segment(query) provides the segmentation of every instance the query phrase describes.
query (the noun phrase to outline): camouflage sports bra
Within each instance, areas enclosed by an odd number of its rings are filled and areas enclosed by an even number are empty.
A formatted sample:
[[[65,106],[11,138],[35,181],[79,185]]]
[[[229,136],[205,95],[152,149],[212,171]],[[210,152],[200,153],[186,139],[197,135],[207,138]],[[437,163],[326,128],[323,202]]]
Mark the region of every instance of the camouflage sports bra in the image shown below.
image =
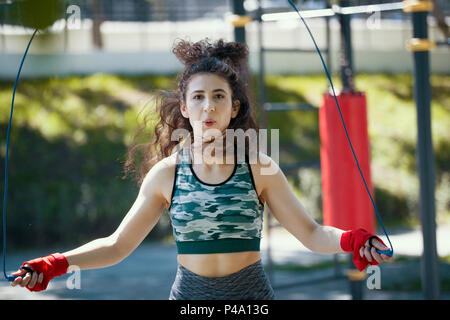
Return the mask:
[[[235,164],[233,172],[230,177],[220,184],[211,184],[203,182],[194,173],[190,159],[189,148],[182,148],[178,152],[171,203],[169,211],[176,243],[179,254],[196,254],[219,253],[250,251],[259,251],[263,218],[264,205],[258,198],[250,166],[247,156],[245,162],[238,163],[235,151]]]

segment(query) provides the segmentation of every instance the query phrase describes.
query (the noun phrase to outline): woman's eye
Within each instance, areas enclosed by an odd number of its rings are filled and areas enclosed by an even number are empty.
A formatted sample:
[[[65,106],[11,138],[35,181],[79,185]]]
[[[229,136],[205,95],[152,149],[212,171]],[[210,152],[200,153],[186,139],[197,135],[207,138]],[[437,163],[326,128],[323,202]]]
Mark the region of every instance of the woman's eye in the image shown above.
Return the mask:
[[[201,95],[197,95],[193,96],[194,101],[195,100],[199,100],[203,98],[203,96]],[[217,94],[216,96],[215,94],[215,98],[219,99],[223,99],[224,97],[225,96],[221,94]]]

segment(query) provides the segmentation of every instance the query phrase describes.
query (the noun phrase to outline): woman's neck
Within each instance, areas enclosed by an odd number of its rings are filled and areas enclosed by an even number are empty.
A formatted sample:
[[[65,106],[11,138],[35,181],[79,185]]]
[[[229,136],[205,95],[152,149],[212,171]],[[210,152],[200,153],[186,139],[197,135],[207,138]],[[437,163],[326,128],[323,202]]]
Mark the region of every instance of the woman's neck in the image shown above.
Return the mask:
[[[234,152],[235,153],[233,144],[229,144],[225,145],[223,143],[219,143],[215,141],[202,141],[198,142],[194,141],[194,143],[190,145],[190,150],[191,160],[193,164],[200,164],[207,167],[222,166],[226,166],[232,164],[234,164],[235,160]]]

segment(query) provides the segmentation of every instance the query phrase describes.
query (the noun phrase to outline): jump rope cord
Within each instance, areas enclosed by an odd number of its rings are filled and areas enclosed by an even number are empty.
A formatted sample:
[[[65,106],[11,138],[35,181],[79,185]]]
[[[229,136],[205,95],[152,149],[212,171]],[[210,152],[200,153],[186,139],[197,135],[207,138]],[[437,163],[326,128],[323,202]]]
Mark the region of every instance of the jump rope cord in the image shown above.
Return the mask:
[[[2,231],[3,233],[3,272],[6,280],[7,279],[6,268],[6,208],[7,198],[8,176],[8,161],[9,147],[10,133],[11,129],[15,94],[16,90],[22,67],[24,63],[27,54],[32,41],[35,35],[39,31],[36,29],[30,39],[24,54],[22,58],[21,62],[15,81],[12,97],[11,108],[9,122],[7,132],[6,144],[5,167],[5,181],[4,185],[3,208],[3,214],[2,219],[3,227]]]
[[[329,73],[321,53],[315,40],[306,22],[295,5],[291,0],[288,0],[289,3],[297,13],[304,24],[314,44],[316,50],[321,60],[324,69],[333,92],[334,99],[339,112],[340,116],[346,135],[348,141],[359,171],[365,186],[367,192],[369,196],[376,213],[378,219],[391,248],[391,254],[393,254],[393,247],[387,232],[377,208],[370,192],[363,174],[360,168],[359,163],[352,145],[343,117],[336,95],[334,87]]]

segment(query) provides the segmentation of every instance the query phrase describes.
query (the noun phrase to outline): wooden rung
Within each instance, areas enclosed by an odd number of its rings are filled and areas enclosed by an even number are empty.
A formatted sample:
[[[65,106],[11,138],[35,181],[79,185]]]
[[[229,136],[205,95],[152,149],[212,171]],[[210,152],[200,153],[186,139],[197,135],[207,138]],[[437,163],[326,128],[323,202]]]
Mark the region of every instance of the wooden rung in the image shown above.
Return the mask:
[[[235,27],[245,27],[246,24],[252,21],[252,19],[250,16],[244,15],[238,15],[234,14],[229,17],[228,16],[228,21]]]
[[[404,4],[403,11],[406,12],[429,12],[433,10],[434,6],[432,1],[428,0],[404,0],[403,3]]]
[[[428,39],[413,38],[409,40],[408,40],[406,44],[409,51],[428,51],[433,49],[437,46],[435,42]]]

